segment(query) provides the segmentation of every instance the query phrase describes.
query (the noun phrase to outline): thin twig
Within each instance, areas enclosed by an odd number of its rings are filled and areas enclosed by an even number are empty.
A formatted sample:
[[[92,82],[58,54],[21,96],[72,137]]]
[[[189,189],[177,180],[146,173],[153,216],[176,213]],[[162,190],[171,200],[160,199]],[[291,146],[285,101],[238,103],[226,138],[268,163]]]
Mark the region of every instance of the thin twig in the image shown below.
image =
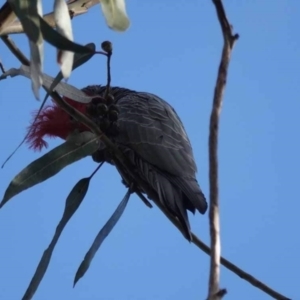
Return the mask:
[[[5,73],[5,69],[0,59],[0,69],[2,73]]]
[[[29,66],[30,64],[30,62],[26,57],[16,45],[11,38],[7,35],[0,37],[1,39],[5,44],[8,48],[22,64],[25,65]]]
[[[281,300],[291,300],[291,299],[282,295],[269,287],[251,275],[247,273],[226,259],[221,257],[221,264],[234,273],[251,284],[264,292],[270,296],[276,299]],[[76,120],[82,123],[89,128],[95,133],[101,136],[102,134],[102,140],[109,148],[111,144],[114,148],[114,144],[103,134],[99,128],[95,123],[65,102],[61,98],[56,92],[52,92],[50,96],[57,96],[58,101],[55,102]],[[161,210],[168,218],[179,230],[179,231],[183,232],[183,229],[179,221],[175,218],[165,209],[161,203],[155,202],[156,204]],[[207,254],[210,255],[211,251],[209,247],[203,242],[192,232],[192,242],[200,249]],[[15,50],[11,52],[23,63],[20,56],[18,55],[18,51]],[[7,47],[10,49],[14,47],[14,43]],[[134,181],[140,184],[139,177]],[[135,174],[129,170],[131,175],[135,176]],[[8,39],[8,43],[12,40]],[[150,198],[152,193],[149,193]],[[28,65],[26,62],[25,65]],[[30,62],[27,60],[28,63]]]
[[[218,141],[219,119],[227,77],[227,71],[234,42],[239,36],[233,36],[231,27],[227,19],[223,5],[221,0],[212,0],[217,12],[218,19],[221,26],[224,39],[224,45],[215,88],[214,92],[212,112],[211,111],[209,134],[209,171],[210,193],[210,200],[209,217],[211,245],[211,253],[210,268],[208,292],[208,300],[220,300],[225,294],[220,292],[219,282],[220,278],[220,266],[221,248],[220,231],[219,208],[219,197],[218,174]]]
[[[105,96],[105,98],[106,100],[110,91],[111,77],[111,66],[110,68],[111,57],[112,53],[110,53],[112,52],[108,53],[107,58],[107,82]]]
[[[93,172],[90,176],[89,178],[92,179],[93,176],[97,173],[104,163],[104,161],[100,163]]]
[[[111,78],[111,58],[113,49],[112,44],[110,41],[104,41],[103,43],[102,41],[101,48],[106,52],[107,58],[107,80],[106,89],[104,97],[106,100],[110,92]]]

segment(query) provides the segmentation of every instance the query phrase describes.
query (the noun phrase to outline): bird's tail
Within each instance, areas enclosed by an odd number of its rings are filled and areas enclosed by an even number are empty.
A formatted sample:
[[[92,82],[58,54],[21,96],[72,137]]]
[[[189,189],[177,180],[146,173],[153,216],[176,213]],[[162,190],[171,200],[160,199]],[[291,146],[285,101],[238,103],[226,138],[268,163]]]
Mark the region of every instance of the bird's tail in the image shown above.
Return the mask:
[[[186,177],[168,176],[168,179],[177,187],[182,191],[185,197],[184,198],[185,205],[186,209],[187,209],[193,213],[195,213],[195,209],[197,209],[201,214],[205,214],[205,211],[206,213],[208,207],[206,199],[196,179],[192,177]]]
[[[145,161],[138,156],[131,150],[127,148],[125,151],[126,155],[136,167],[138,172],[145,183],[149,185],[153,193],[150,195],[148,191],[142,191],[148,194],[149,198],[155,201],[159,201],[170,213],[180,221],[183,229],[182,233],[189,242],[192,238],[190,225],[187,212],[189,210],[194,213],[196,208],[203,215],[207,209],[207,204],[204,196],[195,178],[177,177],[161,172],[154,166]],[[155,199],[153,199],[153,194],[155,195]]]

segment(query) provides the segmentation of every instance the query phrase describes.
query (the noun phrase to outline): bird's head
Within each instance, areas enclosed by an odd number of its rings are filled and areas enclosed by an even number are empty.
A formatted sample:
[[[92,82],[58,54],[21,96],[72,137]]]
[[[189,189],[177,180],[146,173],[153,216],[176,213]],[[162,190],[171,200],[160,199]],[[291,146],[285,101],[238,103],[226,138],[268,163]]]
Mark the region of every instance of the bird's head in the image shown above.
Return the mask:
[[[58,137],[64,140],[66,140],[69,135],[76,130],[80,132],[90,130],[82,124],[80,124],[72,119],[68,114],[53,101],[52,103],[44,108],[37,117],[38,111],[33,112],[32,118],[32,122],[28,128],[28,136],[26,140],[30,148],[37,151],[41,151],[43,148],[48,146],[48,144],[45,140],[45,138],[54,138]],[[99,86],[89,86],[81,90],[90,96],[99,96],[105,91],[105,87]],[[88,105],[86,104],[80,103],[68,98],[64,97],[63,99],[70,105],[82,113],[87,115],[87,111]],[[34,122],[35,118],[37,120]]]

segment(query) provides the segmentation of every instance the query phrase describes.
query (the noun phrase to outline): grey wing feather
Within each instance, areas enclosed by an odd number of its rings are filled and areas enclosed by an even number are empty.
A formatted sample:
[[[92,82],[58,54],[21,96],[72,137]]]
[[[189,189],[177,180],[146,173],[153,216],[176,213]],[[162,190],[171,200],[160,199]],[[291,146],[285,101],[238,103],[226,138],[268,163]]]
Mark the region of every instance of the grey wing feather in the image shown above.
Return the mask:
[[[185,194],[177,199],[184,197],[183,202],[190,211],[195,212],[195,208],[201,213],[205,213],[207,206],[204,194],[202,192],[195,177],[195,174],[197,170],[190,142],[180,119],[172,107],[166,102],[160,98],[152,94],[146,93],[131,93],[126,96],[122,97],[118,102],[120,113],[118,120],[118,124],[120,128],[120,133],[117,138],[117,142],[125,145],[136,152],[139,156],[149,163],[156,167],[158,172],[166,178],[182,191]]]
[[[128,146],[139,154],[142,158],[164,171],[176,176],[194,176],[197,169],[193,157],[191,145],[186,133],[180,120],[173,108],[163,100],[154,95],[146,93],[136,93],[127,95],[119,100],[118,105],[120,109],[120,113],[118,123],[121,132],[118,142]]]
[[[158,200],[175,216],[177,216],[181,223],[183,227],[183,234],[190,242],[192,237],[191,238],[190,226],[187,213],[185,206],[187,202],[185,200],[184,195],[180,189],[174,186],[170,180],[159,172],[158,172],[156,168],[150,164],[146,162],[138,156],[137,156],[133,150],[127,148],[124,152],[131,162],[136,166],[140,176],[144,180],[150,185],[150,188],[156,192],[158,196]]]

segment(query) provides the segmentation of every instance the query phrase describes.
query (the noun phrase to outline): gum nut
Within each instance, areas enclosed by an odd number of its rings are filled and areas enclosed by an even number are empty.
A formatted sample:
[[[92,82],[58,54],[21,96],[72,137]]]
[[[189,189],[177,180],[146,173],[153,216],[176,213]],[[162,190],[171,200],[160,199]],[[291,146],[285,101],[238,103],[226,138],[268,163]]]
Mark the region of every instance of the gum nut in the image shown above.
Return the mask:
[[[106,114],[108,110],[107,104],[106,106],[104,103],[101,103],[97,105],[97,112],[102,115]]]
[[[117,121],[118,117],[118,112],[113,110],[114,111],[110,111],[109,114],[109,119],[114,122],[115,121]]]

